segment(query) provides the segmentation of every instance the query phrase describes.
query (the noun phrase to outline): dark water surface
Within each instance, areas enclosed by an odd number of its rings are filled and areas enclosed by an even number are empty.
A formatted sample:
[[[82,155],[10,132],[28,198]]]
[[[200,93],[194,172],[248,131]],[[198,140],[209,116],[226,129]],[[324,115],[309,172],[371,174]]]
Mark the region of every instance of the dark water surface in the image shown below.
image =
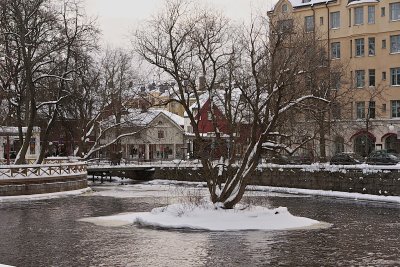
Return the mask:
[[[32,202],[6,203],[0,205],[0,263],[18,266],[209,266],[400,266],[400,205],[337,199],[320,197],[303,197],[274,195],[266,197],[263,201],[273,207],[286,206],[292,214],[332,223],[334,227],[319,230],[226,232],[172,231],[138,228],[134,226],[112,227],[103,227],[76,220],[84,217],[101,216],[134,211],[148,211],[155,207],[163,205],[163,199],[137,198],[128,198],[122,199],[99,196],[80,196]]]

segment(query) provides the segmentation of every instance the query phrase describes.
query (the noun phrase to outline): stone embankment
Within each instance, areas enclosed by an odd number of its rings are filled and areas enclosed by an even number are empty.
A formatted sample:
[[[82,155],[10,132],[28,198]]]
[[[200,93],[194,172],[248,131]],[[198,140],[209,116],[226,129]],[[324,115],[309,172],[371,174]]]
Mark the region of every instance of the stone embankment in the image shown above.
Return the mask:
[[[298,165],[288,166],[265,165],[257,169],[250,180],[250,185],[297,188],[320,190],[328,190],[346,192],[353,192],[377,195],[383,195],[400,196],[400,172],[396,167],[388,166],[315,166]],[[182,168],[165,167],[161,168],[156,168],[153,179],[164,179],[184,181],[203,181],[201,168]]]
[[[77,162],[75,163],[64,163],[54,164],[32,165],[0,166],[0,196],[30,195],[34,194],[51,193],[81,189],[87,187],[87,170],[86,163]]]

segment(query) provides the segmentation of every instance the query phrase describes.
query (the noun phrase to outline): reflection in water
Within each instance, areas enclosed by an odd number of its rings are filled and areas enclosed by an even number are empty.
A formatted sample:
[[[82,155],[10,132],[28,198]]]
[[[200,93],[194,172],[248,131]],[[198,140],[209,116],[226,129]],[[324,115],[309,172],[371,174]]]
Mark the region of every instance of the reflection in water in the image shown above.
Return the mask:
[[[337,266],[364,265],[379,266],[385,265],[400,266],[400,206],[395,205],[318,197],[295,197],[274,195],[266,196],[249,196],[253,201],[272,207],[286,206],[292,214],[332,223],[333,227],[328,229],[264,232],[260,231],[230,232],[172,231],[141,228],[131,225],[119,227],[104,227],[78,221],[82,217],[104,216],[125,212],[147,211],[166,204],[165,198],[116,198],[100,196],[84,196],[27,203],[8,203],[0,204],[0,263],[18,266],[269,266],[283,265],[288,266]]]

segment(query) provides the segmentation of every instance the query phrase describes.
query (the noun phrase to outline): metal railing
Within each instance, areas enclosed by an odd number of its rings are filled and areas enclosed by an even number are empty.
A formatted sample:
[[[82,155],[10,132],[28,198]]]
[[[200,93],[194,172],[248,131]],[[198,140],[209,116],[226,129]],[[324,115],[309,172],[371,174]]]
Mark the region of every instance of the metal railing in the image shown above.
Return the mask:
[[[87,174],[87,166],[86,162],[78,162],[74,163],[51,164],[31,165],[6,165],[0,166],[0,180],[5,179],[15,179],[34,178],[38,178],[60,176],[67,176],[72,175]]]

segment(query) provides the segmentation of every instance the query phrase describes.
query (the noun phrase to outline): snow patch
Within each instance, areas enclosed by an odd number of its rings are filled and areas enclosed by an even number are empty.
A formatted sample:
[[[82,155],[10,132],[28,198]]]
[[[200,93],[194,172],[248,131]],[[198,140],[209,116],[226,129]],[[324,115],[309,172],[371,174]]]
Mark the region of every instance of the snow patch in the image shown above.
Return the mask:
[[[78,195],[90,192],[92,191],[92,189],[88,187],[83,189],[68,191],[59,192],[43,194],[24,195],[12,196],[0,196],[0,203],[10,202],[31,201],[46,200],[48,199],[61,198],[65,197]]]

